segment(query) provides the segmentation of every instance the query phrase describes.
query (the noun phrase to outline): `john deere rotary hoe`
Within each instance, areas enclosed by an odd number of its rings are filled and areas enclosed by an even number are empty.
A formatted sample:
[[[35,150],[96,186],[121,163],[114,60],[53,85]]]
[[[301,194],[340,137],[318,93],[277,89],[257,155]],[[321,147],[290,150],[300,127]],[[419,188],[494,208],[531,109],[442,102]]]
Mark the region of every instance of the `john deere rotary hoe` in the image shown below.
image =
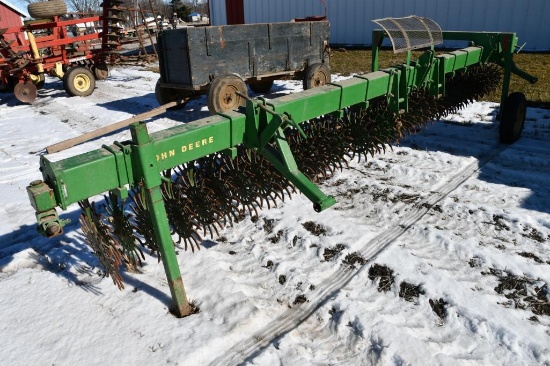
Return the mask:
[[[106,79],[108,75],[108,63],[114,59],[116,50],[120,48],[119,33],[122,28],[118,23],[123,20],[119,15],[125,10],[120,8],[121,0],[106,0],[102,3],[103,15],[67,20],[62,20],[60,16],[68,12],[63,0],[51,0],[29,4],[28,11],[36,20],[27,21],[25,26],[0,29],[0,91],[13,92],[18,100],[25,103],[30,103],[35,100],[38,91],[45,83],[45,74],[62,78],[65,90],[72,96],[86,96],[92,94],[96,80]],[[103,22],[101,32],[69,36],[68,28],[80,24],[94,24],[99,21]],[[92,44],[95,39],[98,44]]]
[[[149,134],[144,123],[131,124],[132,141],[116,142],[110,146],[55,162],[43,155],[40,162],[43,181],[32,182],[27,190],[37,218],[39,231],[49,237],[60,235],[66,222],[57,215],[56,207],[64,209],[77,202],[83,210],[80,219],[83,233],[105,270],[119,288],[123,287],[122,269],[133,271],[142,264],[145,250],[162,258],[174,304],[174,313],[181,317],[191,313],[192,309],[187,299],[176,256],[174,239],[187,249],[198,250],[205,234],[216,237],[222,227],[240,220],[245,215],[256,216],[258,208],[275,205],[299,190],[312,202],[315,211],[322,211],[335,203],[335,199],[324,194],[317,185],[337,170],[344,168],[351,158],[363,158],[383,150],[387,144],[416,131],[425,124],[453,112],[501,86],[500,140],[510,144],[520,136],[525,117],[525,97],[517,93],[507,94],[511,73],[533,82],[537,79],[518,69],[512,61],[518,38],[515,33],[442,32],[437,24],[426,18],[409,17],[374,21],[385,29],[374,31],[373,68],[371,73],[271,100],[260,98],[252,100],[236,91],[232,97],[246,99],[246,107]],[[407,63],[378,71],[378,56],[383,37],[391,37],[394,51],[407,51]],[[433,46],[445,40],[469,40],[469,47],[436,55]],[[410,61],[410,49],[429,48],[415,61]],[[101,205],[89,203],[89,198],[107,192]]]

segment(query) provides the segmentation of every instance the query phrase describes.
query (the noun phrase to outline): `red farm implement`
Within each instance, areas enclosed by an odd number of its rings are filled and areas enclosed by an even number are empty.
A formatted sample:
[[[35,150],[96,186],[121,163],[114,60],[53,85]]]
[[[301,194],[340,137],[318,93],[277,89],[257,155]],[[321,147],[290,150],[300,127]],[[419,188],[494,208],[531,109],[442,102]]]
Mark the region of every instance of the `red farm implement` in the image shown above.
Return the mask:
[[[0,91],[13,92],[18,100],[28,104],[35,100],[38,91],[44,84],[46,74],[63,79],[64,88],[70,96],[86,96],[91,94],[95,87],[95,80],[104,80],[108,74],[108,63],[112,62],[115,56],[114,51],[120,49],[119,35],[122,28],[120,15],[124,10],[118,7],[122,2],[118,0],[104,0],[103,5],[103,12],[101,16],[91,16],[73,19],[66,19],[66,4],[61,0],[49,0],[51,1],[29,4],[29,12],[36,20],[27,21],[24,26],[0,29]]]

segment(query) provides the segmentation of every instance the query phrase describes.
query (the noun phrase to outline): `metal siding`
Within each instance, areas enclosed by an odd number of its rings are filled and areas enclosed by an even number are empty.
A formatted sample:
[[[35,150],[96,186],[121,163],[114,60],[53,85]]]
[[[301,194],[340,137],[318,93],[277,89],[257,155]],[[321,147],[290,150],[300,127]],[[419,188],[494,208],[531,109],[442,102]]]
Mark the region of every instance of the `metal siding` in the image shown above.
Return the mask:
[[[210,0],[209,3],[210,15],[210,19],[211,25],[227,25],[227,16],[226,9],[225,0]],[[245,13],[245,22],[247,22],[246,15]]]
[[[402,13],[408,15],[415,14],[419,12],[417,11],[421,8],[417,2],[405,2]]]
[[[371,30],[377,26],[370,20],[385,17],[399,17],[413,14],[430,18],[436,21],[443,30],[502,31],[517,33],[520,38],[520,43],[527,42],[525,50],[550,50],[550,33],[548,23],[550,16],[550,0],[452,0],[389,0],[377,1],[355,0],[326,0],[328,17],[331,24],[331,43],[349,45],[371,45]],[[288,21],[293,18],[324,14],[324,8],[319,0],[244,0],[245,14],[245,23]],[[211,9],[215,10],[212,20],[213,25],[225,24],[225,9],[221,10],[226,0],[210,0]]]
[[[354,15],[354,22],[356,25],[356,27],[351,27],[353,36],[352,39],[353,43],[360,42],[366,32],[366,25],[365,27],[366,20],[364,16],[366,13],[366,2],[360,2],[355,10]]]
[[[537,25],[538,23],[542,28],[535,28],[535,35],[533,41],[533,43],[537,45],[540,44],[544,44],[544,42],[548,42],[550,38],[550,25],[548,25],[550,12],[550,1],[546,1],[544,4],[544,10],[539,13]],[[542,31],[543,28],[546,31]],[[533,24],[534,28],[536,26]]]
[[[1,3],[0,4],[0,8],[1,24],[0,28],[6,28],[19,26],[23,25],[22,19],[20,15],[18,14],[13,10],[5,5]]]
[[[257,0],[244,0],[245,14],[245,21],[248,23],[286,22],[294,18],[301,18],[314,15],[324,15],[324,8],[320,1],[302,0],[287,1]]]

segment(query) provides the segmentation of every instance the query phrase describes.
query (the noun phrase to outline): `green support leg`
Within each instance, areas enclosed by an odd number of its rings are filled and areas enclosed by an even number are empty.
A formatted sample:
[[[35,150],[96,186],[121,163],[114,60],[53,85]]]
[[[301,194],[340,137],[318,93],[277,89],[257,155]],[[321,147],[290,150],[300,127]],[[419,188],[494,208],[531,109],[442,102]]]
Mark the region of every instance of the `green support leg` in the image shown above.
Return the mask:
[[[379,53],[381,45],[382,45],[383,37],[379,31],[373,31],[372,51],[371,60],[371,71],[373,72],[378,71],[379,67]]]
[[[286,141],[282,128],[279,129],[275,136],[275,140],[278,150],[268,145],[260,152],[277,170],[291,182],[311,201],[316,212],[320,212],[330,207],[336,203],[334,197],[325,195],[317,186],[309,180],[309,178],[299,171],[287,141]]]
[[[153,146],[150,142],[148,133],[144,123],[131,125],[133,141],[137,144],[136,150],[136,157],[141,170],[145,187],[145,192],[146,203],[151,216],[155,237],[159,246],[160,253],[173,301],[175,306],[174,313],[177,317],[184,317],[191,314],[191,308],[187,298],[174,247],[168,222],[167,215],[161,191],[161,178],[158,172]]]
[[[191,310],[186,294],[177,259],[167,220],[167,216],[160,186],[156,186],[145,191],[146,200],[151,213],[151,217],[156,239],[159,244],[159,249],[173,301],[175,306],[174,312],[177,317],[184,317],[190,314]]]
[[[503,58],[504,62],[503,69],[504,67],[503,74],[503,78],[501,95],[500,106],[499,112],[497,116],[497,120],[501,120],[501,114],[503,110],[509,91],[509,87],[511,79],[512,69],[512,54],[509,52],[505,53]]]

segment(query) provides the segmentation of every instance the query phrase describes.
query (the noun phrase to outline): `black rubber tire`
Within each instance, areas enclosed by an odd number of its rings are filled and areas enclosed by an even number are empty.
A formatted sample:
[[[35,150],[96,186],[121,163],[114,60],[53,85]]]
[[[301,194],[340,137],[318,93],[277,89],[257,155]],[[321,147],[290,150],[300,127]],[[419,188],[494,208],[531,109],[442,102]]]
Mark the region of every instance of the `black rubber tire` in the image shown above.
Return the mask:
[[[63,78],[63,84],[65,89],[69,95],[74,96],[88,96],[92,94],[95,87],[95,78],[91,71],[86,68],[81,66],[77,66],[69,69],[65,74]]]
[[[247,87],[244,81],[239,77],[235,75],[223,75],[215,78],[211,83],[208,90],[207,101],[208,108],[211,114],[223,113],[231,110],[235,110],[242,106],[246,106],[246,99],[238,95],[237,92],[247,96]]]
[[[101,62],[93,65],[92,70],[96,80],[106,80],[109,74],[109,69],[107,64],[103,62]]]
[[[16,78],[12,76],[9,76],[8,79],[7,89],[6,91],[11,93],[15,92],[14,91],[15,86],[19,83],[19,80]]]
[[[52,18],[50,17],[64,15],[67,13],[67,7],[66,3],[62,0],[51,0],[49,1],[32,3],[28,5],[27,9],[30,16],[35,19]]]
[[[258,81],[250,82],[249,85],[251,90],[256,93],[266,93],[270,91],[273,85],[273,80],[260,80]]]
[[[303,82],[303,89],[305,90],[321,86],[331,82],[331,76],[330,69],[327,64],[323,63],[318,63],[311,65],[307,68],[305,76]]]
[[[523,93],[516,92],[509,95],[506,100],[501,112],[500,131],[500,143],[512,144],[520,138],[524,126],[527,104],[525,96]]]
[[[159,104],[162,105],[180,99],[187,99],[183,103],[174,107],[169,109],[179,109],[184,107],[188,100],[192,98],[196,94],[192,91],[189,91],[176,89],[166,88],[161,86],[161,80],[159,79],[156,84],[155,89],[155,96]]]

